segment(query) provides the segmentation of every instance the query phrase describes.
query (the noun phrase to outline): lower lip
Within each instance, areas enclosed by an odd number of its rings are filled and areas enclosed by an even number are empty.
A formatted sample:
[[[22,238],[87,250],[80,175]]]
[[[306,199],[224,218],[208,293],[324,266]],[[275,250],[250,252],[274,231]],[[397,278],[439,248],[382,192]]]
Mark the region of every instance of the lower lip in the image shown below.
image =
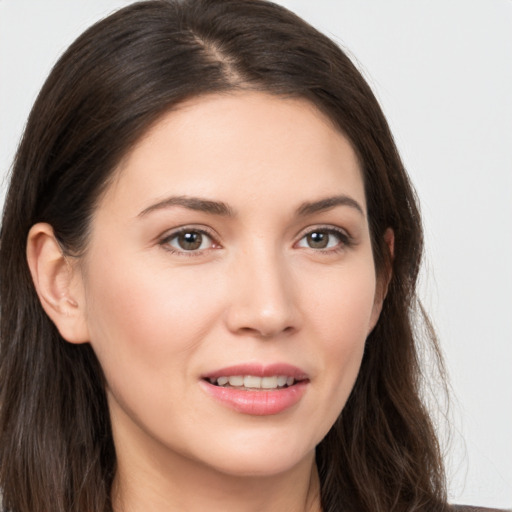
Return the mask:
[[[206,381],[201,381],[203,387],[209,395],[229,408],[241,413],[256,416],[273,415],[278,414],[292,407],[297,404],[304,394],[308,385],[308,381],[303,381],[296,383],[292,386],[280,389],[255,391],[235,389],[237,388],[216,386]]]

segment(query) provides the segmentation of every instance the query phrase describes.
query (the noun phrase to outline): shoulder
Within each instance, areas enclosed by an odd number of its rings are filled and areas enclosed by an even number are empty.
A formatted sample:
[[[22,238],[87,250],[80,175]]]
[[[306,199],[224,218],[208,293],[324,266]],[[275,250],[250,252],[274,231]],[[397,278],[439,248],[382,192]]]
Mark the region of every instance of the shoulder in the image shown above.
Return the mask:
[[[460,505],[453,505],[449,507],[449,512],[512,512],[510,510],[490,508],[474,506]]]

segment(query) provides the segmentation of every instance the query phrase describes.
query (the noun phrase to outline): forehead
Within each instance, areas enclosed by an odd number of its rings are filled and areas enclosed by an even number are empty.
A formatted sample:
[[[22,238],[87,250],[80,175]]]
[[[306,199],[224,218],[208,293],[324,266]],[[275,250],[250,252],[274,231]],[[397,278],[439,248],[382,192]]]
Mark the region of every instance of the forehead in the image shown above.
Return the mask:
[[[247,204],[253,200],[273,199],[284,205],[287,200],[301,202],[338,193],[351,193],[364,207],[365,203],[362,175],[358,159],[349,141],[324,114],[306,100],[285,98],[257,92],[239,92],[204,96],[183,103],[163,116],[138,142],[125,157],[116,172],[116,178],[107,191],[106,201],[113,200],[115,195],[124,195],[134,205],[142,206],[143,199],[163,197],[167,194],[196,195],[218,199],[229,203],[240,200]]]

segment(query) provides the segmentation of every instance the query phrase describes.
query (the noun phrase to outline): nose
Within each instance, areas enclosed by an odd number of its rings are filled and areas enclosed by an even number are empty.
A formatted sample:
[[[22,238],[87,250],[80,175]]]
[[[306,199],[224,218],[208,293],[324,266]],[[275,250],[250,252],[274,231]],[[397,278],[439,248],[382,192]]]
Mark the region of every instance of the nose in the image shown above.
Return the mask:
[[[233,265],[230,274],[230,297],[226,320],[229,330],[234,333],[265,338],[272,338],[282,335],[290,334],[298,330],[301,325],[301,317],[299,307],[297,283],[292,271],[286,263],[286,258],[274,250],[263,250],[259,249],[240,257]]]

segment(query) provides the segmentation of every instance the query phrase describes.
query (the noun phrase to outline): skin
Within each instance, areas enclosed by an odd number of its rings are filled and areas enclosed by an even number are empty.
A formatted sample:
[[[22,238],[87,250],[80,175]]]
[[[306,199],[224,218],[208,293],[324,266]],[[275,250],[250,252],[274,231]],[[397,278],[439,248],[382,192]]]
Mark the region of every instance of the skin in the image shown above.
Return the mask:
[[[65,339],[73,343],[91,342],[105,373],[118,465],[114,494],[115,509],[123,512],[156,511],[320,511],[318,479],[314,462],[314,450],[341,412],[358,374],[366,338],[378,319],[384,297],[374,269],[362,176],[358,160],[348,140],[319,112],[304,100],[279,98],[262,93],[247,92],[196,98],[165,115],[127,155],[94,213],[86,255],[73,262],[61,254],[49,225],[34,225],[29,236],[28,259],[41,302]],[[204,389],[202,375],[238,363],[294,364],[308,374],[307,390],[297,404],[278,414],[259,416],[238,412],[214,400]],[[185,248],[175,230],[185,227],[192,234],[204,231],[199,249]],[[193,197],[224,204],[226,212],[204,211],[205,203],[177,204]],[[328,246],[315,245],[315,231]],[[329,206],[318,202],[336,196]]]

